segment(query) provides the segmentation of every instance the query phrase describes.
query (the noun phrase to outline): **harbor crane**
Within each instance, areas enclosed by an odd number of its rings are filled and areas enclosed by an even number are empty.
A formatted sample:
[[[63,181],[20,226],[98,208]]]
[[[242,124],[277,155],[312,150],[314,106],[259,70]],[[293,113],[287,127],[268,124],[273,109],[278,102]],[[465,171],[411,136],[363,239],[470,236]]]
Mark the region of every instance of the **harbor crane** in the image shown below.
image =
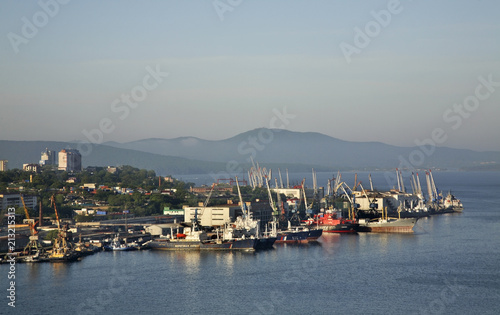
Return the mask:
[[[360,181],[359,185],[362,190],[362,191],[369,202],[369,207],[371,212],[372,211],[376,212],[378,208],[378,204],[376,203],[377,201],[375,197],[371,201],[370,199]]]
[[[72,237],[72,233],[69,231],[67,223],[62,229],[61,226],[60,219],[58,213],[54,195],[52,195],[51,200],[51,206],[53,206],[56,217],[56,221],[58,230],[58,235],[54,240],[52,252],[49,256],[49,259],[58,260],[70,259],[74,254],[73,245],[71,241]]]
[[[285,188],[283,186],[283,182],[281,172],[279,168],[278,167],[278,171],[280,180],[280,187],[281,189]]]
[[[213,183],[210,190],[208,195],[204,202],[203,207],[201,211],[200,216],[202,216],[208,204],[215,187],[218,184],[214,183]],[[197,211],[195,211],[195,219],[197,222]],[[238,181],[237,177],[236,180],[237,181]]]
[[[344,187],[345,186],[350,189],[347,185],[347,184],[344,183],[341,187],[345,194],[352,206],[352,214],[350,210],[349,213],[349,218],[350,220],[354,220],[356,219],[355,214],[356,214],[356,210],[359,208],[359,204],[357,204],[355,199],[355,195],[351,198],[347,192]],[[352,193],[352,190],[351,191]]]
[[[30,218],[28,210],[25,203],[24,198],[22,194],[20,194],[20,198],[23,206],[26,218],[23,221],[23,223],[27,223],[29,227],[31,236],[36,236],[34,235],[38,233],[37,232],[34,226],[35,226],[36,222],[32,219]],[[37,238],[38,240],[38,237]]]
[[[26,217],[23,221],[23,223],[27,223],[29,227],[30,231],[30,235],[28,243],[24,249],[23,253],[26,255],[36,255],[38,258],[44,251],[43,246],[39,242],[39,238],[38,233],[35,228],[36,221],[30,218],[28,209],[27,208],[22,194],[20,194],[20,198],[25,212]]]
[[[357,178],[357,176],[358,178],[357,173],[355,173],[355,176],[353,188],[352,187],[351,191],[356,191],[357,189],[358,183]]]
[[[274,203],[271,192],[270,188],[269,179],[266,175],[265,178],[265,180],[267,188],[269,200],[270,205],[273,211],[272,212],[274,218],[277,218],[279,215],[278,210],[275,203]]]

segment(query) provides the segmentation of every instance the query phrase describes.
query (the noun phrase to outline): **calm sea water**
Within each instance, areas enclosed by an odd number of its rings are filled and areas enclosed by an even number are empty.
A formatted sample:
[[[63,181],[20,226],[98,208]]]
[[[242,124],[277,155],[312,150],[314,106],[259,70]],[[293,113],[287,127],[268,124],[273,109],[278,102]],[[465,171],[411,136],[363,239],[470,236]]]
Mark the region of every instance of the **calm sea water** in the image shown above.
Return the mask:
[[[444,191],[449,189],[464,202],[465,210],[462,214],[447,214],[418,220],[414,235],[381,234],[337,235],[323,235],[317,244],[289,246],[276,245],[274,250],[251,253],[195,252],[102,252],[71,264],[16,264],[16,309],[7,306],[8,299],[3,297],[0,306],[1,314],[198,314],[335,314],[340,313],[369,314],[497,314],[500,303],[500,173],[434,172],[435,181]],[[0,285],[6,293],[8,266],[0,265]],[[373,174],[374,184],[383,190],[387,184],[382,173]],[[319,181],[326,180],[331,174],[318,174]],[[368,183],[367,174],[357,174],[363,182]]]

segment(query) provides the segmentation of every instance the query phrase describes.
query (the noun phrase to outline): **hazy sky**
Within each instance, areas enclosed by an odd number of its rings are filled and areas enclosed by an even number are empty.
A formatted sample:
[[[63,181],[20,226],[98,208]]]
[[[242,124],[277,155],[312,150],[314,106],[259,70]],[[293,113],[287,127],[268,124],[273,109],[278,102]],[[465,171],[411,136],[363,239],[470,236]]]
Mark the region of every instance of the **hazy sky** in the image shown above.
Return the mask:
[[[414,146],[416,140],[429,139],[440,130],[439,145],[450,147],[500,151],[500,2],[496,0],[391,1],[260,1],[256,0],[152,1],[2,1],[0,5],[0,93],[0,140],[85,140],[88,133],[93,141],[129,141],[152,137],[165,138],[192,136],[208,139],[223,139],[258,127],[282,127],[295,131],[314,131],[351,141],[379,141],[393,145]]]

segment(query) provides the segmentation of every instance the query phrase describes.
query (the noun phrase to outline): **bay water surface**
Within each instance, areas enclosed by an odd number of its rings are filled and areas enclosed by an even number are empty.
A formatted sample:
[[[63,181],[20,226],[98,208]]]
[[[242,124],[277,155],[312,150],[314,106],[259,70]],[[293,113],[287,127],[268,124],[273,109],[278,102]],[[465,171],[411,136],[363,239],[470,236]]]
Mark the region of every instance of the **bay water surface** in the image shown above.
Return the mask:
[[[278,245],[272,250],[252,252],[165,252],[161,251],[101,252],[74,263],[62,264],[49,263],[16,265],[16,308],[7,306],[8,265],[0,265],[0,283],[5,294],[0,306],[0,314],[338,314],[342,313],[361,314],[498,314],[500,301],[500,172],[433,172],[437,186],[446,193],[449,189],[464,203],[464,213],[438,215],[418,220],[413,234],[389,234],[361,233],[357,235],[324,235],[315,243],[304,245]],[[373,173],[374,186],[382,191],[392,185],[384,173]],[[318,173],[319,185],[324,185],[331,174]],[[369,187],[367,173],[358,173],[358,179],[363,181],[365,188]],[[298,182],[310,174],[293,174],[293,180]],[[352,183],[354,174],[345,174],[345,180]]]

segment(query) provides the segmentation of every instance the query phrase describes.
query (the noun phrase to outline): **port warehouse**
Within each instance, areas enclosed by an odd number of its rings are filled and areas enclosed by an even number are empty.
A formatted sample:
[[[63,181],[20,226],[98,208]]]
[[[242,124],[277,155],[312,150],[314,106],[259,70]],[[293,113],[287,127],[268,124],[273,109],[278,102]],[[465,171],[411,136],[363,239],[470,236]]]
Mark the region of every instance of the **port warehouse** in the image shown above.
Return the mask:
[[[203,208],[201,203],[198,207],[185,207],[182,209],[173,210],[166,208],[163,215],[184,216],[184,222],[191,222],[197,212],[202,226],[220,226],[229,221],[234,221],[237,217],[241,215],[241,207],[237,204],[233,204],[228,201],[228,204]],[[408,193],[404,193],[393,190],[388,192],[354,191],[353,193],[356,197],[356,202],[359,206],[358,210],[370,210],[370,206],[377,205],[374,210],[381,211],[385,209],[395,211],[400,204],[406,205],[418,202],[418,196]],[[247,206],[251,211],[255,219],[265,222],[272,220],[272,210],[267,201],[257,201],[255,202],[246,202]],[[0,211],[12,206],[17,207],[22,207],[22,203],[20,194],[0,194]],[[272,189],[288,196],[287,204],[295,207],[300,200],[300,193],[301,189]],[[102,210],[106,209],[102,207],[92,207],[93,209],[89,211],[85,209],[74,211],[78,214],[99,214],[95,218],[95,220],[105,219],[105,215],[112,215]],[[31,195],[23,195],[24,200],[27,208],[36,209],[37,205],[37,196]],[[334,207],[340,210],[347,210],[351,207],[348,202],[335,202]],[[313,190],[306,189],[306,194],[308,199],[312,200]],[[122,216],[122,213],[113,213],[115,218]],[[133,213],[129,215],[133,218]],[[320,191],[320,197],[323,191]]]
[[[196,215],[201,225],[209,227],[220,227],[229,222],[234,222],[238,216],[242,216],[241,204],[234,204],[229,200],[227,204],[214,206],[203,208],[202,203],[197,207],[184,207],[183,211],[177,210],[165,210],[165,212],[172,212],[176,214],[169,216],[170,220],[167,220],[171,223],[157,224],[152,224],[145,227],[145,232],[151,234],[152,236],[167,235],[171,234],[171,229],[180,230],[186,225],[179,224],[179,222],[190,223],[193,221]],[[246,205],[252,214],[253,218],[261,222],[261,227],[265,228],[266,223],[272,220],[272,209],[270,206],[268,201],[258,201],[256,202],[246,202]]]
[[[126,232],[140,232],[154,236],[169,235],[175,231],[182,232],[187,222],[188,226],[196,214],[203,226],[221,226],[228,222],[234,222],[238,216],[242,215],[241,205],[228,201],[227,204],[203,208],[202,204],[197,207],[185,207],[181,210],[172,210],[168,209],[164,212],[174,215],[168,215],[148,217],[135,217],[131,216],[127,219],[123,218],[111,220],[101,220],[93,222],[78,222],[74,228],[70,229],[73,234],[73,238],[77,239],[81,233],[83,241],[95,240],[101,241],[113,235],[117,232],[125,232],[128,238],[133,237]],[[272,219],[272,209],[267,201],[246,202],[246,206],[250,209],[254,218],[261,221],[262,226]],[[21,233],[16,236],[16,250],[22,250],[29,240],[28,236],[23,234],[29,233],[28,228],[23,225],[17,225],[15,229]],[[39,230],[46,232],[57,229],[54,224],[50,227],[45,227]],[[1,239],[2,248],[7,245],[7,236],[2,236]],[[7,253],[7,247],[0,249],[0,253]]]
[[[375,210],[380,211],[386,209],[395,211],[400,204],[405,205],[417,203],[419,199],[415,194],[405,193],[393,190],[385,192],[377,192],[367,190],[363,191],[352,191],[356,198],[356,203],[359,204],[359,210],[371,210],[370,206],[376,205]],[[185,221],[190,223],[195,213],[195,209],[199,209],[199,215],[201,220],[201,224],[206,226],[221,225],[228,219],[235,219],[241,212],[237,204],[229,204],[215,207],[207,207],[203,213],[199,207],[184,207],[184,211],[165,209],[164,214],[169,215],[181,214],[185,216]],[[271,219],[270,215],[271,209],[267,201],[256,201],[258,202],[247,203],[257,220],[268,221]],[[21,194],[0,194],[0,211],[7,209],[9,207],[22,207]],[[300,200],[301,189],[275,189],[273,190],[288,197],[287,204],[295,207]],[[23,195],[24,200],[27,208],[36,209],[38,200],[36,195]],[[94,213],[102,215],[107,214],[103,211],[96,213],[100,210],[105,210],[105,207],[94,207],[89,211],[86,209],[78,210],[74,213],[81,214],[92,214]],[[350,207],[346,202],[342,203],[336,202],[335,207],[340,210],[345,210]],[[315,192],[311,189],[305,189],[308,200],[312,200]],[[323,196],[324,192],[321,188],[318,192],[319,196]]]
[[[147,226],[159,223],[191,222],[196,213],[202,226],[221,226],[227,222],[234,222],[236,218],[242,215],[241,206],[228,200],[227,204],[220,205],[203,208],[202,203],[195,207],[183,207],[183,209],[164,209],[164,216],[162,220],[155,219],[151,221],[144,218],[135,218],[135,224],[133,214],[129,214],[128,222],[130,226],[138,225]],[[353,193],[356,197],[356,202],[359,206],[358,210],[370,210],[370,205],[376,204],[375,210],[380,211],[387,209],[394,214],[397,209],[398,205],[414,203],[418,201],[418,196],[393,190],[385,192],[361,191],[354,191]],[[272,209],[267,200],[259,201],[245,203],[250,210],[255,220],[261,221],[261,228],[265,229],[266,222],[272,221]],[[0,206],[2,210],[12,206],[19,207],[23,205],[19,194],[0,194]],[[124,225],[123,213],[110,213],[95,211],[96,214],[102,214],[94,217],[95,222],[104,220],[111,215],[116,219],[123,219],[121,220],[105,220],[111,225]],[[301,189],[277,189],[281,193],[286,194],[288,198],[287,203],[289,206],[293,206],[300,202],[300,193]],[[346,201],[337,201],[333,206],[337,209],[343,211],[343,216],[348,217],[347,213],[350,208],[350,203]],[[36,209],[38,200],[37,196],[23,195],[27,208]],[[306,195],[310,195],[312,190],[306,189]],[[86,223],[90,226],[99,224],[95,223]],[[78,224],[80,227],[85,225]]]

